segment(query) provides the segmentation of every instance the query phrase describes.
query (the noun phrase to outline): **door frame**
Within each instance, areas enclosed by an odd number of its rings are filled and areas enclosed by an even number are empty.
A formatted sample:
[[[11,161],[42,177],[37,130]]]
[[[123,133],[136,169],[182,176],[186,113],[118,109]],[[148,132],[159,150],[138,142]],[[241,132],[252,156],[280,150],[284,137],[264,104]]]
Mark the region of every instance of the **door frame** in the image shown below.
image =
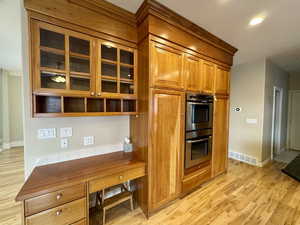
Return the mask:
[[[272,106],[273,104],[272,117],[272,124],[271,143],[271,160],[273,160],[274,156],[274,144],[275,126],[277,122],[278,128],[279,130],[277,140],[278,138],[278,142],[277,144],[279,147],[280,149],[281,143],[281,136],[282,118],[282,114],[283,96],[283,88],[282,88],[275,86],[273,88],[273,101]],[[279,120],[277,121],[275,121],[276,109],[276,92],[279,92],[279,116],[278,114]]]
[[[287,132],[287,145],[288,149],[291,149],[291,127],[292,119],[291,121],[292,117],[292,99],[294,94],[296,93],[300,93],[300,90],[291,90],[287,93],[289,94],[288,101],[288,115]]]

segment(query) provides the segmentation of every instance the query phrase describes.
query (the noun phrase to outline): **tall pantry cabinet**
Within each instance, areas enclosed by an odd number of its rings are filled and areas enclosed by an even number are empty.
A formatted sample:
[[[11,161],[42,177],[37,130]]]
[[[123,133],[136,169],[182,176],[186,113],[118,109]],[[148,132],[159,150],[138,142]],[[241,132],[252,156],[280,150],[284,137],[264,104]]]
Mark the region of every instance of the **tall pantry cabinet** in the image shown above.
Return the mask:
[[[137,182],[137,195],[139,204],[146,215],[150,216],[176,199],[191,191],[204,182],[226,171],[227,167],[228,100],[229,88],[229,71],[232,64],[232,58],[236,49],[218,39],[200,28],[154,1],[145,1],[137,13],[138,35],[138,91],[139,115],[131,117],[131,135],[134,146],[134,154],[138,158],[147,162],[147,176]],[[215,95],[215,109],[214,132],[215,139],[212,160],[201,170],[197,169],[187,173],[184,168],[185,122],[185,102],[186,92],[191,92]]]

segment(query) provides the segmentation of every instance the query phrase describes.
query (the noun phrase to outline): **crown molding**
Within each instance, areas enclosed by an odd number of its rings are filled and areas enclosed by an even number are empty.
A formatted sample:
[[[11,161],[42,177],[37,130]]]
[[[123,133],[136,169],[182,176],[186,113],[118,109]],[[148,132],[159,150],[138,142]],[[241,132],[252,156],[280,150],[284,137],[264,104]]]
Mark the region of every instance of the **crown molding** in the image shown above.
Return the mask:
[[[137,12],[136,15],[137,24],[141,24],[144,20],[149,14],[157,17],[183,30],[188,33],[193,35],[200,39],[217,47],[233,55],[237,52],[238,49],[217,37],[206,30],[173,11],[165,6],[154,0],[145,0]]]
[[[67,0],[71,3],[90,10],[99,13],[103,14],[111,18],[135,27],[137,26],[135,14],[132,13],[128,11],[109,2],[102,0],[79,0],[81,1],[75,0]]]

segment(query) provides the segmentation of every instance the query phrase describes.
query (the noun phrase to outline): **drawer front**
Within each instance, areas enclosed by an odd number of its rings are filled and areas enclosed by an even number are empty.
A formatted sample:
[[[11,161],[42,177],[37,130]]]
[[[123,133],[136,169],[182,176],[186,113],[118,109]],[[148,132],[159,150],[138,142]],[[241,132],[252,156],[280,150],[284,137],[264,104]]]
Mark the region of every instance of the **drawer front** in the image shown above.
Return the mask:
[[[83,220],[76,222],[70,225],[86,225],[86,221],[84,218]]]
[[[37,214],[27,217],[26,218],[26,225],[61,225],[72,224],[85,218],[86,216],[86,199],[84,198],[63,205],[52,209],[47,210]]]
[[[145,167],[140,167],[142,168],[137,168],[115,174],[97,179],[93,180],[89,182],[89,193],[97,192],[98,191],[111,186],[123,183],[126,181],[134,179],[141,177],[145,175]]]
[[[86,196],[86,188],[85,190],[86,185],[84,184],[79,184],[57,191],[53,192],[26,200],[25,201],[25,215],[28,216],[35,214],[40,212],[66,203],[74,200],[82,198]]]
[[[186,193],[193,190],[195,188],[201,184],[207,181],[211,178],[211,168],[210,166],[197,171],[183,179],[182,185],[182,189],[183,193]]]

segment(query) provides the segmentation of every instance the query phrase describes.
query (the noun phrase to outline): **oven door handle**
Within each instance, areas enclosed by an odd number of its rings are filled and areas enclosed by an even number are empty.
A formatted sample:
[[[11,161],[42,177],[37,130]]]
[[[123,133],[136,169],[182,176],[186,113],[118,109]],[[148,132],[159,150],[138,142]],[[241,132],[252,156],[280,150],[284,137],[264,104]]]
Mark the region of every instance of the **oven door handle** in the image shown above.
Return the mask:
[[[188,102],[188,104],[193,105],[208,105],[213,103],[207,102],[207,103],[193,102]]]
[[[202,138],[204,139],[192,140],[188,140],[185,142],[190,143],[194,143],[206,141],[210,140],[210,138]]]

